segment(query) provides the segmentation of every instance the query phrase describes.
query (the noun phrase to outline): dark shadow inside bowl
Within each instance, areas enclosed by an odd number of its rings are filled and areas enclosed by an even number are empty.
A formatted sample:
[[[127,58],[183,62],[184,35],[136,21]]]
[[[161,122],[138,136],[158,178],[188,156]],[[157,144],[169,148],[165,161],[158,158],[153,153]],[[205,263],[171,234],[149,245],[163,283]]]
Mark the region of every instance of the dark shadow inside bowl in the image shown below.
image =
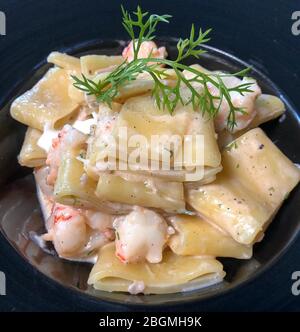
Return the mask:
[[[189,292],[165,295],[134,296],[122,293],[111,293],[96,291],[87,285],[87,280],[91,265],[66,261],[60,259],[55,255],[48,254],[43,251],[30,239],[33,232],[40,234],[44,231],[43,220],[35,192],[35,187],[31,170],[20,167],[17,162],[17,156],[21,146],[26,128],[9,117],[9,108],[11,100],[30,88],[48,69],[49,65],[44,63],[34,69],[11,93],[8,100],[1,106],[0,119],[0,183],[1,187],[0,196],[0,224],[2,233],[21,255],[41,272],[56,282],[85,294],[93,296],[100,300],[137,305],[141,304],[152,305],[158,305],[198,300],[220,295],[249,281],[256,277],[265,270],[279,258],[292,242],[299,230],[300,220],[298,210],[300,199],[300,190],[298,186],[284,203],[282,207],[267,231],[265,237],[262,242],[255,245],[253,258],[249,260],[221,259],[227,274],[225,281],[217,285]],[[296,111],[279,88],[261,73],[254,69],[251,75],[257,79],[264,92],[280,96],[285,103],[287,108],[286,116],[284,121],[275,120],[262,126],[267,134],[286,155],[294,161],[300,161],[300,123]],[[189,64],[198,62],[205,67],[216,70],[237,71],[248,65],[244,62],[222,51],[207,46],[207,52],[198,60],[189,60]],[[79,55],[91,53],[106,54],[120,54],[125,43],[117,41],[92,41],[64,51],[73,54]],[[170,39],[161,39],[159,44],[166,44],[170,58],[175,55],[176,40]]]

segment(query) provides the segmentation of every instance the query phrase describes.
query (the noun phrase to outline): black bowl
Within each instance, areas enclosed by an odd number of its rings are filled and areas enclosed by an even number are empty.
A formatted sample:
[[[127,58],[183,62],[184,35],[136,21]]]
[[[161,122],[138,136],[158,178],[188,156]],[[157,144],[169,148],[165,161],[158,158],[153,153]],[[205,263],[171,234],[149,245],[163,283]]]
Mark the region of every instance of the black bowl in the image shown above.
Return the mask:
[[[300,219],[298,211],[300,195],[299,186],[294,190],[282,207],[269,228],[263,241],[255,245],[253,258],[249,260],[221,259],[227,274],[224,282],[204,289],[183,293],[160,295],[135,296],[122,293],[112,293],[97,291],[87,285],[87,279],[91,266],[87,264],[80,264],[59,259],[55,254],[43,252],[31,239],[32,233],[43,233],[44,229],[42,216],[36,196],[34,180],[29,169],[21,168],[16,162],[16,157],[22,143],[25,127],[9,117],[9,107],[12,100],[34,84],[48,69],[49,65],[44,62],[33,69],[32,73],[20,83],[1,107],[0,118],[0,175],[1,190],[0,195],[0,226],[3,234],[20,255],[41,272],[49,278],[72,290],[99,300],[136,306],[143,305],[149,307],[165,305],[182,304],[187,302],[198,301],[222,295],[256,278],[278,260],[280,256],[284,253],[296,237],[300,226]],[[300,161],[300,121],[296,111],[284,93],[260,71],[253,69],[251,75],[257,79],[264,93],[269,93],[279,96],[285,103],[287,110],[284,121],[274,120],[262,126],[267,134],[286,155],[294,161]],[[231,72],[235,72],[250,65],[227,53],[212,47],[206,47],[207,53],[198,61],[191,59],[186,63],[190,64],[197,62],[211,70],[223,70]],[[81,55],[86,54],[120,54],[125,42],[115,41],[90,41],[65,50],[69,54]],[[166,46],[170,57],[175,55],[176,39],[167,38],[159,40],[159,44]]]

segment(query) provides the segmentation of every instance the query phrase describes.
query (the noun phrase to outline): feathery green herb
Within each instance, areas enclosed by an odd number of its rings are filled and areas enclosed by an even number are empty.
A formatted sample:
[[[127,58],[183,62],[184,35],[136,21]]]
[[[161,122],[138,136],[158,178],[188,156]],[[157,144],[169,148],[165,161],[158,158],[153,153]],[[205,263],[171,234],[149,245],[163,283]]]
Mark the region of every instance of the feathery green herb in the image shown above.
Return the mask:
[[[179,40],[177,44],[177,56],[175,60],[157,58],[153,57],[151,53],[147,58],[138,58],[139,52],[142,42],[154,39],[157,25],[162,22],[169,23],[170,15],[151,15],[147,12],[143,12],[138,5],[137,11],[133,13],[135,18],[121,6],[123,16],[122,23],[124,27],[133,41],[133,61],[129,62],[125,61],[116,68],[104,78],[97,82],[88,78],[82,74],[82,79],[72,75],[74,82],[74,86],[79,89],[90,95],[94,95],[98,102],[103,102],[110,105],[117,96],[120,88],[132,81],[136,80],[139,74],[148,73],[152,78],[154,82],[153,95],[159,108],[166,109],[172,114],[178,103],[185,105],[192,104],[194,111],[198,109],[212,117],[215,117],[219,111],[223,101],[228,102],[229,110],[227,120],[228,128],[232,130],[236,124],[236,113],[244,113],[243,109],[235,106],[232,102],[230,92],[237,92],[242,95],[247,92],[252,92],[250,88],[253,83],[243,83],[234,87],[227,88],[222,78],[229,75],[221,73],[205,73],[182,63],[182,61],[190,57],[200,58],[198,57],[207,51],[200,47],[211,39],[208,36],[211,31],[211,28],[203,32],[201,28],[196,34],[194,25],[192,25],[189,38]],[[165,82],[168,77],[167,69],[174,69],[177,79],[175,84],[172,85]],[[248,68],[230,75],[243,77],[247,74],[250,68]],[[183,86],[187,89],[189,93],[188,97],[183,95]],[[188,79],[183,73],[184,70],[192,74]],[[213,94],[212,88],[218,92]]]

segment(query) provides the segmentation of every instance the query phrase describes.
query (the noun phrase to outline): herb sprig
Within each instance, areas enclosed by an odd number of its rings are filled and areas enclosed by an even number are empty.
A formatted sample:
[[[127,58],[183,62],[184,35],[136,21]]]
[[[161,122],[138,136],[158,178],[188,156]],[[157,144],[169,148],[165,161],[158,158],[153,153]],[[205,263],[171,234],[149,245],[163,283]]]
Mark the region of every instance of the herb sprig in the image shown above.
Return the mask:
[[[145,12],[144,13],[138,5],[136,12],[133,12],[135,19],[122,6],[122,23],[124,27],[133,41],[133,61],[129,62],[125,61],[116,68],[104,78],[96,82],[88,78],[82,74],[82,79],[72,75],[74,82],[74,86],[79,89],[90,95],[94,95],[98,102],[103,102],[110,105],[117,96],[120,88],[132,81],[136,80],[139,74],[148,73],[152,78],[154,82],[153,95],[159,108],[166,109],[172,114],[178,103],[185,105],[192,104],[194,110],[200,109],[202,113],[205,113],[212,117],[217,115],[224,100],[228,103],[229,109],[227,120],[227,126],[231,131],[236,124],[236,113],[244,113],[243,109],[234,105],[231,99],[230,92],[236,92],[242,95],[253,90],[250,89],[252,82],[245,83],[232,87],[227,87],[222,79],[229,74],[215,73],[205,73],[182,63],[182,61],[190,57],[198,58],[206,51],[200,47],[210,40],[209,35],[211,28],[203,32],[201,28],[196,34],[194,25],[192,25],[189,38],[179,40],[177,44],[177,56],[175,60],[164,59],[153,57],[151,53],[147,58],[138,58],[139,51],[143,41],[154,40],[156,29],[158,23],[169,23],[170,15],[158,15]],[[173,69],[177,79],[175,84],[169,85],[165,81],[168,77],[167,68]],[[250,67],[230,75],[242,77],[246,75]],[[188,97],[183,95],[183,87],[186,87],[189,93]],[[188,78],[183,74],[183,70],[193,74]],[[217,94],[212,92],[213,89],[219,92]],[[162,65],[167,66],[162,69]]]
[[[134,59],[135,61],[138,56],[138,52],[140,48],[143,41],[148,41],[152,40],[156,37],[155,35],[156,27],[159,22],[169,23],[169,18],[173,17],[170,15],[161,15],[153,14],[148,17],[144,23],[144,19],[149,15],[148,11],[143,13],[140,6],[137,7],[137,11],[135,12],[136,20],[134,20],[128,11],[125,10],[123,6],[121,6],[122,14],[123,15],[122,20],[122,24],[125,29],[128,33],[132,40],[136,42],[133,43]],[[134,30],[139,30],[136,37],[136,31]]]

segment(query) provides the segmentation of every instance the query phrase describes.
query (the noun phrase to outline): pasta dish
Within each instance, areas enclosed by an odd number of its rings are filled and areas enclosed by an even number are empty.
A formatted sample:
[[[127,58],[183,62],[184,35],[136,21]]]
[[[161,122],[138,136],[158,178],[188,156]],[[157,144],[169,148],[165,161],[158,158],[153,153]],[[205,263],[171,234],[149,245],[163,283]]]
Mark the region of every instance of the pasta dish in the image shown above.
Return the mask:
[[[221,282],[226,275],[218,256],[250,260],[254,244],[263,240],[264,233],[284,201],[299,182],[300,169],[280,151],[258,126],[285,113],[284,103],[276,96],[264,94],[247,68],[235,74],[209,70],[197,64],[186,65],[184,59],[198,59],[204,51],[200,46],[208,41],[209,30],[196,32],[193,25],[189,38],[178,40],[178,59],[169,60],[166,47],[157,45],[153,40],[157,24],[169,22],[170,15],[148,15],[139,8],[132,15],[122,8],[123,24],[131,39],[121,54],[112,56],[92,54],[78,57],[52,51],[47,60],[52,66],[36,85],[15,100],[11,106],[11,116],[28,127],[18,159],[21,165],[33,168],[38,197],[45,222],[46,232],[39,237],[41,246],[50,241],[61,259],[93,263],[88,283],[98,290],[151,294],[182,292],[200,288]]]

